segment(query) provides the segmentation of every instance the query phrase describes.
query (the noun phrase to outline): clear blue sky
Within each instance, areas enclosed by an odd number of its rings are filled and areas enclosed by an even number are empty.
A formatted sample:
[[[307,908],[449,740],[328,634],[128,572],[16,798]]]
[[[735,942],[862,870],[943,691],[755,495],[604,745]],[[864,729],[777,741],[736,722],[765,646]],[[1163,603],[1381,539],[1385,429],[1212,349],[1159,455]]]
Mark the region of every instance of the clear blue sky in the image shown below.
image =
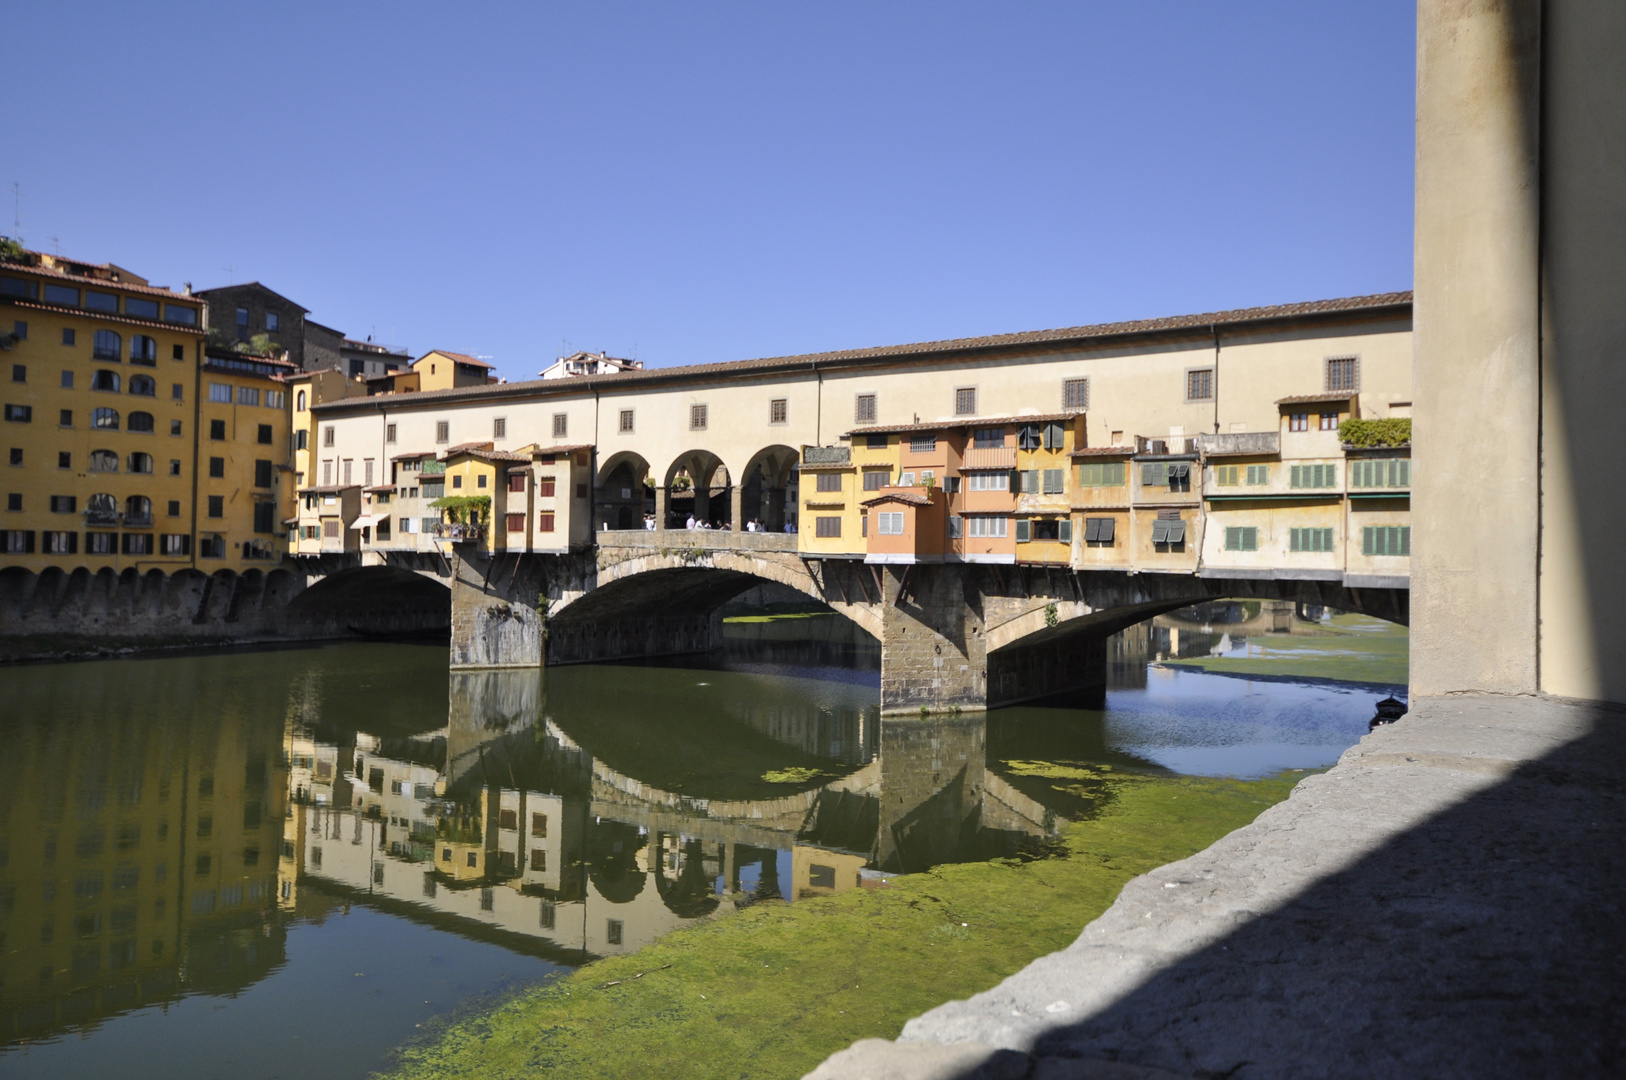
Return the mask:
[[[568,344],[668,365],[1015,331],[1410,288],[1415,17],[1413,0],[1158,3],[324,4],[182,5],[152,3],[9,3],[5,9],[6,122],[0,144],[1,232],[12,232],[11,183],[21,184],[22,237],[32,246],[124,266],[173,287],[259,279],[353,336],[489,355],[509,379],[528,378]]]

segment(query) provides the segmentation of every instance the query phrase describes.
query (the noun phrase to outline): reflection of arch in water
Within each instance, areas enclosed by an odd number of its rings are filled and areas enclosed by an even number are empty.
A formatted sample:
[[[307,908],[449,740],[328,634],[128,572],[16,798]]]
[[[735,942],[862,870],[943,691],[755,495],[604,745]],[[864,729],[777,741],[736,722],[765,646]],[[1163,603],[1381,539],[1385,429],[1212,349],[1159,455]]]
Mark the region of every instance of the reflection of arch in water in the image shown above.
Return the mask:
[[[613,904],[628,904],[643,891],[648,874],[639,866],[638,853],[648,841],[635,826],[619,822],[600,820],[590,824],[587,849],[590,879],[597,892]]]
[[[662,900],[670,911],[682,918],[698,918],[713,913],[720,903],[713,887],[713,877],[706,868],[707,855],[705,847],[699,839],[675,837],[670,834],[658,834],[657,841],[652,847],[657,862],[652,868]],[[672,841],[673,851],[669,859],[666,848],[668,841]]]

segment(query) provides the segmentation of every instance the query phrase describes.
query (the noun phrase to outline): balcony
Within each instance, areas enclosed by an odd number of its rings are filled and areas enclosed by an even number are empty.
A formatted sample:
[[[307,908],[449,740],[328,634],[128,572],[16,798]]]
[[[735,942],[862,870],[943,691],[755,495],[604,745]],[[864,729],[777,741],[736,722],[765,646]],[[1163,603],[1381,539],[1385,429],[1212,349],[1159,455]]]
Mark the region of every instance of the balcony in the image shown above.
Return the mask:
[[[482,530],[478,525],[450,524],[436,524],[434,531],[434,535],[437,540],[458,543],[476,543],[481,540]]]
[[[1272,431],[1205,435],[1198,436],[1198,441],[1204,456],[1277,455],[1280,451],[1280,432]]]

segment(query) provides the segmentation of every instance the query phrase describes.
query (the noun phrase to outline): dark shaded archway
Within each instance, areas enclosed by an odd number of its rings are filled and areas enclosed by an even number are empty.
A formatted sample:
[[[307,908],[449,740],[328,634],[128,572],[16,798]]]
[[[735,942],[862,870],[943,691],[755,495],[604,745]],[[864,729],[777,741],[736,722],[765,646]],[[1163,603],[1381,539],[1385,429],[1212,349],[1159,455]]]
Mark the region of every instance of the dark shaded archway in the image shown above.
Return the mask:
[[[449,631],[451,620],[451,595],[449,587],[430,577],[394,567],[375,566],[350,570],[317,580],[288,604],[288,612],[295,617],[327,623],[337,632],[348,632],[368,636],[395,636]]]

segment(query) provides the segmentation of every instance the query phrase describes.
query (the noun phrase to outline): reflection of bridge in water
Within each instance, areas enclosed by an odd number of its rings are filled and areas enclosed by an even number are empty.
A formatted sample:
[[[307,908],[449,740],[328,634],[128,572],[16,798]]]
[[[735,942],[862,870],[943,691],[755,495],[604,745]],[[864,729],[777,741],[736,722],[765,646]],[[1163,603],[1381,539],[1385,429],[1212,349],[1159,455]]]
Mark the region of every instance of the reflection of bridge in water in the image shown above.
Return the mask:
[[[774,677],[734,672],[692,672],[694,687],[673,689],[673,670],[611,667],[612,683],[555,678],[545,697],[542,672],[454,673],[447,728],[408,737],[384,738],[358,733],[348,745],[310,742],[308,758],[333,762],[330,782],[297,792],[285,839],[283,901],[294,904],[304,882],[480,932],[523,950],[568,958],[631,951],[691,921],[769,898],[797,899],[855,889],[872,872],[906,871],[1036,848],[1066,822],[988,767],[985,715],[898,721],[880,718],[873,688],[800,680],[802,693],[772,693]]]

